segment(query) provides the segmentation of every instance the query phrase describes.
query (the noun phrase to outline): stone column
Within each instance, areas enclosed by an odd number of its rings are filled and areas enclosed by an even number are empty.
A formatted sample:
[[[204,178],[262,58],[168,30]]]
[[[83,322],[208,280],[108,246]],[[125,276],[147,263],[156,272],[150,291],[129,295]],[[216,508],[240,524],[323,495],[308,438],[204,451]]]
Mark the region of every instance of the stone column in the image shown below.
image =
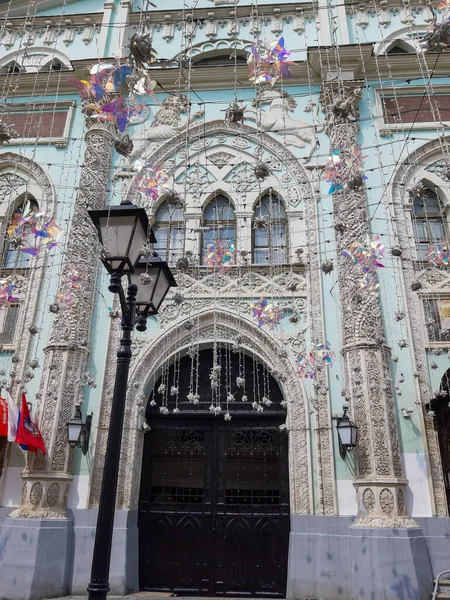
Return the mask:
[[[343,340],[343,354],[346,376],[346,396],[350,403],[351,416],[358,427],[358,441],[355,453],[355,475],[354,484],[357,495],[357,526],[382,527],[416,527],[415,523],[407,514],[405,503],[407,481],[403,474],[393,396],[390,347],[386,344],[379,295],[359,288],[363,275],[361,267],[341,255],[354,242],[364,245],[370,233],[364,186],[352,190],[348,187],[333,194],[333,219],[338,259],[338,279],[340,292]],[[361,96],[361,89],[328,84],[322,89],[321,100],[326,117],[326,131],[329,136],[332,151],[338,149],[350,159],[350,147],[359,147],[358,136],[358,106]]]
[[[85,137],[86,146],[74,211],[70,226],[58,292],[65,292],[68,267],[72,265],[85,274],[85,283],[78,289],[70,289],[74,299],[72,310],[57,309],[57,302],[48,346],[44,349],[45,357],[39,393],[37,397],[38,407],[36,416],[47,448],[47,455],[29,455],[26,468],[22,476],[24,480],[21,504],[10,516],[15,517],[64,518],[72,479],[72,452],[67,443],[66,424],[73,414],[74,406],[83,394],[81,380],[86,367],[89,350],[91,324],[96,291],[97,272],[99,263],[99,249],[97,236],[87,213],[87,209],[99,209],[105,207],[111,170],[114,132],[111,125],[88,121],[88,130]]]

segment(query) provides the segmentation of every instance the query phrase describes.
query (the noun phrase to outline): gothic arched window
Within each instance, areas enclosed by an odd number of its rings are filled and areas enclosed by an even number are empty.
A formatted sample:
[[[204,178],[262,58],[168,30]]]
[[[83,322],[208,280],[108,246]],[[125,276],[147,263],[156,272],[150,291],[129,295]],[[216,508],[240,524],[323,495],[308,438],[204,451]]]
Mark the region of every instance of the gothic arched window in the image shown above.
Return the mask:
[[[29,253],[24,252],[17,248],[16,244],[10,240],[5,236],[3,263],[3,269],[19,269],[28,268],[31,257]],[[11,224],[19,219],[25,210],[35,212],[39,212],[38,204],[34,197],[30,194],[23,194],[14,203],[12,209],[12,214],[7,223],[5,234]],[[36,239],[32,229],[31,223],[27,230],[26,226],[27,237],[24,241],[24,246],[34,247],[36,244]]]
[[[279,197],[270,191],[261,198],[255,208],[253,220],[253,264],[285,264],[287,261],[287,242],[286,213],[282,202]]]
[[[155,222],[153,228],[157,242],[154,245],[154,249],[161,258],[171,264],[175,264],[179,258],[181,258],[184,252],[185,230],[185,223],[183,209],[179,207],[172,207],[167,202],[163,202],[156,211]]]
[[[217,194],[207,205],[204,210],[203,217],[203,225],[202,248],[201,262],[204,263],[208,245],[213,243],[215,240],[222,241],[227,241],[231,244],[236,245],[236,220],[234,210],[229,199],[221,194]]]
[[[412,213],[413,219],[414,233],[417,246],[419,259],[425,259],[426,251],[430,244],[447,239],[447,229],[445,219],[442,213],[442,206],[438,196],[435,191],[427,187],[423,195],[416,197],[413,201],[413,208]]]

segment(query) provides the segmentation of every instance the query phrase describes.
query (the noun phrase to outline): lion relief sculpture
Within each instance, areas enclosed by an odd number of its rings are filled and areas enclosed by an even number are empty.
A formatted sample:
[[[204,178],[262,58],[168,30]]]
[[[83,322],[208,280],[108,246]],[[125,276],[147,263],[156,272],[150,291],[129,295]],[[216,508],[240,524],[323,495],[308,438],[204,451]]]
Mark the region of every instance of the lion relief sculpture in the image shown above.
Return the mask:
[[[268,104],[270,108],[266,111],[261,110],[259,111],[248,109],[250,114],[246,113],[245,118],[255,121],[257,125],[262,131],[275,134],[283,138],[284,143],[288,146],[293,146],[299,148],[305,148],[307,144],[309,145],[307,161],[311,159],[313,153],[320,146],[316,134],[324,130],[324,123],[318,119],[317,108],[314,103],[309,103],[305,109],[305,113],[315,111],[315,120],[321,124],[318,126],[305,122],[293,119],[290,115],[297,107],[297,103],[287,92],[271,88],[266,88],[261,90],[257,98],[251,103],[254,109]]]
[[[190,104],[187,96],[177,92],[173,92],[163,101],[148,129],[140,131],[133,136],[134,150],[131,156],[131,160],[141,158],[147,161],[156,147],[168,141],[177,135],[184,132],[190,126],[191,122],[202,117],[205,112],[199,111],[185,117],[181,116],[188,114]]]

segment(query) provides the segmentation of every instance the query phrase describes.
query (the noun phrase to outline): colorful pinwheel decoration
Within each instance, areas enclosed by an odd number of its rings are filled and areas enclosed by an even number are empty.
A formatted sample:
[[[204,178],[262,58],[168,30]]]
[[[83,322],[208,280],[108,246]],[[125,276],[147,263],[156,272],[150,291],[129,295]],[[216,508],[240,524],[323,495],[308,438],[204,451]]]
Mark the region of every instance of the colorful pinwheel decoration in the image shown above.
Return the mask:
[[[361,283],[361,287],[366,289],[371,292],[376,292],[379,286],[378,277],[376,272],[378,268],[383,268],[384,266],[380,261],[384,255],[384,247],[379,240],[380,236],[375,234],[372,239],[369,239],[366,246],[361,245],[357,243],[353,243],[348,249],[342,252],[342,256],[350,259],[353,263],[361,266],[364,275]]]
[[[299,377],[301,378],[316,379],[317,373],[317,362],[313,354],[309,353],[308,355],[301,355],[297,357],[297,372]]]
[[[0,309],[8,306],[13,303],[17,303],[19,300],[19,298],[13,296],[12,293],[16,284],[11,283],[7,280],[0,280]]]
[[[441,0],[440,4],[439,4],[435,7],[439,10],[450,8],[450,0]]]
[[[361,187],[367,178],[364,174],[363,167],[363,158],[360,149],[356,146],[351,146],[349,150],[345,151],[341,149],[334,150],[328,158],[327,164],[323,172],[322,176],[327,182],[332,183],[328,193],[332,194],[337,191],[347,188],[355,190]]]
[[[139,117],[142,112],[145,108],[145,104],[136,104],[134,101],[126,99],[123,95],[105,104],[100,107],[100,112],[99,119],[104,120],[111,121],[115,123],[119,131],[122,133],[126,130],[129,120]]]
[[[211,269],[218,268],[221,270],[229,269],[234,262],[235,253],[235,249],[234,245],[226,240],[223,241],[219,240],[214,240],[212,244],[207,245],[205,264]]]
[[[141,170],[137,178],[136,185],[136,189],[153,200],[156,201],[161,194],[162,189],[168,178],[165,172],[151,165],[145,165]]]
[[[285,42],[282,36],[278,41],[267,43],[260,42],[257,44],[253,44],[252,49],[247,58],[247,62],[250,70],[250,81],[258,83],[269,83],[273,86],[280,79],[285,79],[293,76],[288,66],[296,63],[289,60],[291,54],[285,47]]]
[[[336,356],[333,350],[332,350],[329,341],[323,344],[316,343],[313,351],[318,361],[322,364],[326,364],[331,366],[335,363]]]
[[[257,303],[250,302],[249,304],[252,315],[260,329],[264,325],[268,325],[272,330],[276,325],[280,324],[283,317],[283,312],[274,302],[268,302],[267,298],[262,297]]]
[[[335,354],[331,347],[330,343],[327,342],[323,344],[315,343],[313,349],[307,355],[300,355],[297,357],[298,369],[298,376],[302,378],[316,379],[317,375],[317,372],[325,366],[329,366],[332,367],[336,358]]]
[[[48,221],[43,220],[43,213],[36,213],[31,207],[29,201],[22,212],[18,210],[14,215],[10,225],[7,231],[8,238],[19,251],[29,254],[32,256],[38,256],[42,248],[48,251],[55,247],[64,230],[57,224],[54,216]],[[37,243],[40,238],[41,244]]]
[[[447,243],[434,243],[429,245],[425,254],[427,260],[431,263],[436,266],[442,266],[450,264],[450,251],[449,247]]]

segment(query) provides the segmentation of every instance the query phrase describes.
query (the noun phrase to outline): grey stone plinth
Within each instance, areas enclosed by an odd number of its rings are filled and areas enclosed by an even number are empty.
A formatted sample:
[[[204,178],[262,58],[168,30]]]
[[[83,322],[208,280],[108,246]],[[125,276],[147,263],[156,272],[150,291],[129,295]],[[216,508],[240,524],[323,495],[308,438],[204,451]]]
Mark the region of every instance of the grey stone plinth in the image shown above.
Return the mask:
[[[298,600],[314,599],[327,600],[355,600],[363,598],[371,600],[429,600],[432,591],[433,577],[426,539],[421,529],[383,528],[368,528],[350,527],[354,519],[349,517],[296,516],[292,517],[287,597]]]
[[[19,519],[7,518],[3,521],[0,536],[0,599],[11,600],[27,600],[31,598],[53,597],[66,595],[69,590],[69,574],[70,570],[69,549],[69,540],[72,528],[72,521],[64,519],[51,520],[47,519]]]
[[[138,590],[138,544],[137,511],[119,510],[115,512],[110,571],[110,585],[112,594],[124,595]],[[75,595],[85,595],[87,585],[89,582],[98,510],[73,510],[68,513],[72,515],[74,524],[73,541],[73,572],[71,580],[71,593]]]

